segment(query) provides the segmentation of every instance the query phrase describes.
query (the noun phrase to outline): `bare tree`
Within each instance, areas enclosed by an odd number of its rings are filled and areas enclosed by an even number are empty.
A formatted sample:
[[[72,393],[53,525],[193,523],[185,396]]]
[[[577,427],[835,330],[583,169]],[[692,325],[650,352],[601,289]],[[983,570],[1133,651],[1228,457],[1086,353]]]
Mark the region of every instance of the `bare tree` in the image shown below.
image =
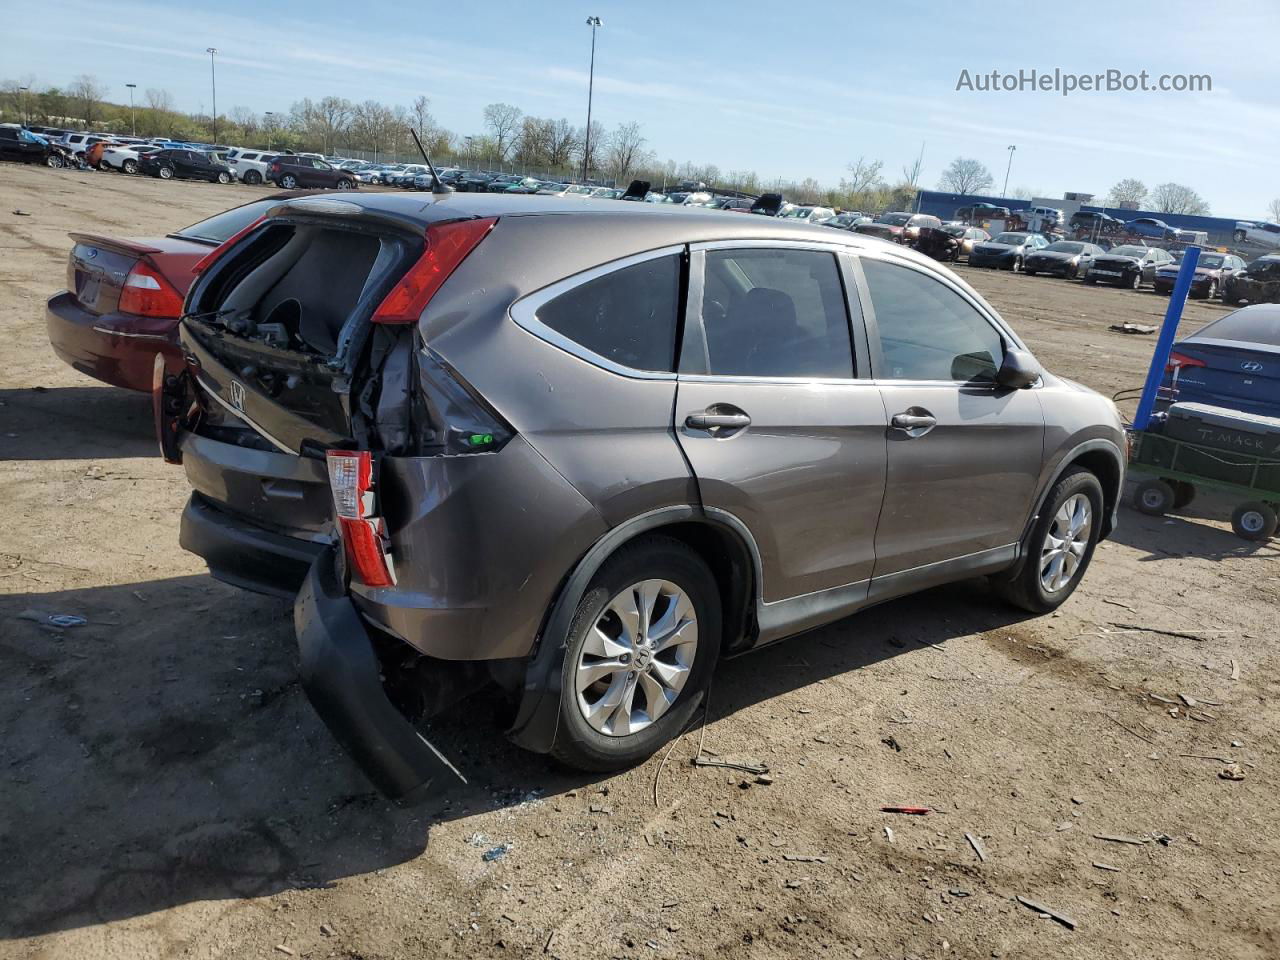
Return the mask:
[[[425,135],[436,125],[430,110],[430,101],[428,97],[421,95],[415,98],[411,107],[411,113],[415,127],[420,135]]]
[[[517,107],[503,103],[495,103],[485,106],[483,113],[484,122],[494,143],[494,150],[499,161],[505,160],[513,145],[518,133],[523,112]]]
[[[597,120],[591,120],[589,138],[585,128],[579,128],[576,134],[577,148],[576,153],[579,166],[585,166],[588,171],[599,168],[605,149],[606,134],[602,123]],[[583,157],[586,151],[590,152]]]
[[[1168,182],[1155,186],[1150,199],[1157,212],[1178,214],[1207,216],[1210,212],[1209,204],[1194,189],[1178,183]]]
[[[994,185],[994,178],[986,166],[976,159],[957,157],[944,170],[939,183],[940,188],[959,194],[973,194],[988,190]]]
[[[616,182],[629,181],[635,169],[649,160],[650,154],[645,148],[646,140],[641,131],[641,126],[638,122],[633,121],[619,124],[608,139],[606,156],[608,165]]]
[[[923,155],[918,155],[914,160],[902,166],[903,185],[913,188],[917,187],[922,172],[923,162]]]
[[[91,127],[98,117],[102,100],[106,92],[93,75],[81,74],[75,78],[68,92],[86,128]]]
[[[549,122],[546,132],[546,159],[548,164],[555,168],[567,166],[578,147],[577,138],[577,132],[566,118]]]
[[[172,95],[166,89],[156,88],[147,88],[145,95],[147,107],[152,110],[165,113],[172,112],[174,108]]]
[[[1115,184],[1110,190],[1106,200],[1107,205],[1113,207],[1122,207],[1130,203],[1136,208],[1142,204],[1147,197],[1148,191],[1144,183],[1136,178],[1125,178]]]
[[[864,194],[880,185],[882,180],[883,161],[868,161],[860,156],[856,161],[848,165],[849,176],[841,179],[841,189],[852,195]]]

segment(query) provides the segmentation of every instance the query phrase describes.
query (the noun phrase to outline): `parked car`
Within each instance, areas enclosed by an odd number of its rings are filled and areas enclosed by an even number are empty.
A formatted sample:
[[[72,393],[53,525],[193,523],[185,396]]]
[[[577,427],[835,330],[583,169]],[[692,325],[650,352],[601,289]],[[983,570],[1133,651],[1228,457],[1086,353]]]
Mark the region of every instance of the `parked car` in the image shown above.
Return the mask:
[[[204,152],[195,150],[167,148],[139,156],[138,164],[139,172],[163,179],[181,178],[186,179],[201,179],[225,184],[231,182],[232,175],[230,167],[217,161]]]
[[[163,148],[159,146],[148,144],[117,144],[104,148],[101,158],[101,166],[129,174],[135,174],[139,172],[139,160],[141,156],[157,152]]]
[[[750,214],[776,217],[783,208],[786,202],[780,193],[763,193],[753,201],[749,209]]]
[[[1253,243],[1271,247],[1280,247],[1280,224],[1272,222],[1249,222],[1241,221],[1236,223],[1233,235],[1236,243]]]
[[[799,221],[814,224],[833,218],[836,214],[832,208],[817,206],[793,206],[779,213],[779,219],[791,221]]]
[[[1133,245],[1120,245],[1096,257],[1085,273],[1084,280],[1086,284],[1104,283],[1136,289],[1144,282],[1153,281],[1157,270],[1163,265],[1172,262],[1172,257],[1165,249]]]
[[[1104,253],[1101,247],[1088,242],[1063,240],[1051,243],[1042,249],[1026,255],[1023,264],[1023,272],[1028,275],[1035,275],[1041,273],[1056,275],[1069,279],[1075,279],[1085,273],[1093,262],[1094,258]]]
[[[754,207],[757,201],[752,199],[742,198],[730,198],[718,208],[722,211],[736,213],[750,213],[755,212]]]
[[[104,138],[89,133],[79,132],[72,132],[64,135],[59,144],[73,155],[82,155],[91,145]]]
[[[940,219],[932,215],[901,212],[893,212],[884,214],[871,223],[860,225],[855,228],[856,232],[878,237],[911,246],[918,240],[921,230],[926,228],[939,229],[942,225]]]
[[[1006,231],[995,236],[992,240],[976,243],[972,246],[968,261],[969,265],[975,267],[991,267],[1017,271],[1022,269],[1028,256],[1046,248],[1050,243],[1040,234],[1021,231]]]
[[[193,267],[216,248],[291,194],[262,199],[229,210],[162,237],[113,237],[96,234],[73,233],[67,271],[67,288],[46,301],[46,322],[50,345],[61,360],[88,376],[119,387],[146,392],[152,391],[155,355],[160,352],[175,369],[183,363],[176,334],[183,298],[194,278]]]
[[[874,222],[871,218],[857,212],[848,212],[838,214],[826,220],[822,221],[821,225],[833,228],[852,231],[858,224]]]
[[[248,185],[258,185],[267,181],[271,163],[277,155],[258,150],[239,148],[233,148],[227,152],[227,162],[237,180]]]
[[[990,234],[985,229],[961,224],[950,224],[935,228],[928,227],[921,230],[915,246],[920,252],[934,259],[954,262],[969,256],[975,243],[984,242],[991,240]]]
[[[180,338],[191,362],[157,391],[158,432],[169,459],[180,459],[195,490],[182,518],[181,544],[206,559],[214,575],[252,589],[293,597],[303,688],[326,723],[378,787],[391,796],[418,799],[458,773],[400,711],[430,706],[460,668],[487,671],[514,699],[513,740],[587,770],[632,766],[685,730],[721,658],[815,627],[892,597],[985,573],[997,595],[1040,614],[1057,608],[1079,584],[1099,539],[1111,533],[1124,472],[1124,433],[1112,402],[1041,369],[1013,330],[969,286],[923,256],[845,233],[695,210],[508,196],[424,198],[371,194],[283,203],[206,265],[189,292]],[[701,292],[682,321],[686,283]],[[280,483],[289,496],[263,496]]]
[[[979,202],[974,204],[958,208],[953,215],[953,219],[969,224],[981,223],[996,220],[1007,220],[1012,214],[1008,207],[995,205],[987,202]]]
[[[1246,306],[1220,317],[1174,345],[1165,373],[1163,395],[1175,398],[1178,403],[1195,402],[1275,418],[1280,407],[1280,305],[1269,303]]]
[[[526,177],[517,180],[509,184],[503,192],[515,194],[536,194],[541,186],[543,182],[531,177]],[[595,191],[591,193],[594,195]]]
[[[1230,277],[1245,270],[1244,261],[1238,256],[1213,252],[1201,253],[1190,287],[1190,296],[1199,299],[1214,299],[1218,297]],[[1177,261],[1157,268],[1153,280],[1153,290],[1159,294],[1171,294],[1180,270],[1180,256]]]
[[[1139,236],[1164,241],[1173,241],[1176,236],[1176,231],[1165,222],[1156,218],[1144,217],[1125,222],[1124,229],[1132,236]]]
[[[1226,279],[1222,286],[1222,294],[1224,302],[1232,305],[1280,302],[1280,253],[1264,255],[1250,262],[1242,272],[1238,272]]]
[[[413,188],[417,176],[430,172],[426,164],[405,164],[395,171],[383,176],[383,184],[404,189]]]
[[[56,147],[46,138],[16,126],[5,125],[0,127],[0,160],[28,163],[38,163],[57,169],[65,165],[65,153]]]
[[[355,190],[359,183],[352,173],[335,168],[322,159],[300,155],[280,155],[272,158],[268,165],[267,178],[270,182],[283,189],[290,190],[298,188],[331,188],[341,190]]]
[[[1096,230],[1101,233],[1113,228],[1123,227],[1124,222],[1104,212],[1096,211],[1086,211],[1082,210],[1075,213],[1069,218],[1068,225],[1072,230],[1079,229]]]

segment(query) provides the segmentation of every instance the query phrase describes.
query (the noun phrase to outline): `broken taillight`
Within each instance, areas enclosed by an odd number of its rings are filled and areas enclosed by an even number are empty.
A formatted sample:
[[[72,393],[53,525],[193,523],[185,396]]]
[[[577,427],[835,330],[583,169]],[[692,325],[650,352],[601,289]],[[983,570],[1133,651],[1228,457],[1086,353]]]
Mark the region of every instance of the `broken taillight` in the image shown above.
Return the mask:
[[[123,284],[117,308],[122,312],[145,317],[177,318],[181,315],[184,298],[177,290],[161,273],[144,261],[138,261],[129,272]]]
[[[373,587],[390,587],[396,584],[394,571],[385,543],[385,522],[375,514],[376,505],[374,492],[372,454],[368,451],[329,450],[325,453],[333,501],[346,556],[353,571],[365,585]]]
[[[496,218],[484,218],[431,225],[426,232],[426,248],[420,258],[412,265],[393,289],[388,293],[371,318],[374,323],[397,324],[416,323],[432,297],[461,263],[485,237],[496,222]]]

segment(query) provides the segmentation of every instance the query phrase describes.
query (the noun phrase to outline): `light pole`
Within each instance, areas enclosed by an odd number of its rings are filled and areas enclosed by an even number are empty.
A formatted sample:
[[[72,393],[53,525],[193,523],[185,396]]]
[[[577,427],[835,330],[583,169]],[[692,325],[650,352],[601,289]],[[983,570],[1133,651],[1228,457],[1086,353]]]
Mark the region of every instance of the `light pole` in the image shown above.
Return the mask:
[[[266,121],[268,139],[267,150],[271,151],[272,148],[273,118],[275,114],[271,111],[264,111],[264,117]]]
[[[1008,162],[1006,171],[1006,175],[1002,192],[1002,197],[1007,196],[1007,192],[1009,177],[1013,156],[1016,149],[1016,145],[1009,145],[1007,148],[1009,152]]]
[[[19,96],[19,109],[21,121],[24,126],[27,124],[28,120],[26,106],[26,94],[30,88],[29,86],[18,86]]]
[[[601,18],[597,16],[589,16],[586,20],[586,25],[591,26],[591,52],[589,74],[588,108],[586,129],[584,135],[584,141],[582,171],[582,178],[585,183],[587,178],[591,144],[591,122],[593,91],[594,65],[594,59],[596,36],[596,31],[602,24]]]
[[[138,86],[134,83],[127,83],[126,86],[129,89],[131,114],[131,136],[136,137],[136,114],[134,102],[134,89]]]
[[[468,161],[468,167],[474,167],[473,141],[473,136],[465,136],[464,141],[466,145]]]
[[[215,56],[218,52],[217,48],[212,47],[208,47],[206,51],[210,55],[211,61],[211,79],[213,114],[213,141],[215,145],[218,140],[218,116],[216,106],[216,79]]]

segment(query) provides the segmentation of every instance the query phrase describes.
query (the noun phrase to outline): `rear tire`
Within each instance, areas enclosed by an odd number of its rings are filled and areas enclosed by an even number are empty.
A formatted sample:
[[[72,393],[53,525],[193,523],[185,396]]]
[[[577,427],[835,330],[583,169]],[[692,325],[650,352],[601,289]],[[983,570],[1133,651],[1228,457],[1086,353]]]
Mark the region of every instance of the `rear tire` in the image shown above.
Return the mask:
[[[295,176],[290,174],[287,174],[280,178],[279,183],[281,188],[289,190],[297,188],[298,182]]]
[[[174,178],[174,172],[173,168],[166,166],[158,167],[157,176],[162,179],[168,180]]]
[[[345,191],[355,189],[355,182],[349,179],[344,178],[337,181],[337,189]]]
[[[242,179],[245,184],[250,185],[258,185],[262,183],[262,175],[255,170],[248,170]]]
[[[646,536],[623,547],[602,566],[583,595],[568,632],[561,681],[560,721],[551,754],[566,766],[593,771],[618,770],[641,763],[684,729],[710,684],[721,644],[721,606],[716,582],[703,560],[682,542],[663,536]],[[615,610],[651,606],[635,600],[652,596],[651,610],[658,612],[653,629],[645,630],[648,613],[629,621],[636,629],[629,631]],[[671,638],[678,634],[684,642],[667,646],[629,642],[628,637]],[[661,675],[680,685],[670,700],[672,688],[655,680]],[[660,632],[660,625],[666,621],[684,624],[680,629]],[[630,705],[630,710],[603,707],[613,699]],[[650,704],[662,703],[657,719],[649,720]],[[646,584],[650,594],[635,593]]]
[[[1189,505],[1195,500],[1197,493],[1195,486],[1191,483],[1187,481],[1173,481],[1171,485],[1174,491],[1174,496],[1173,509],[1181,509]]]
[[[231,175],[225,172],[219,172],[216,176],[216,182],[220,184],[229,184],[231,181]]]
[[[1134,492],[1133,501],[1135,508],[1140,512],[1150,516],[1162,516],[1175,507],[1176,500],[1176,493],[1171,484],[1162,479],[1150,478],[1139,483]]]
[[[1011,576],[991,578],[994,593],[1013,605],[1037,614],[1047,613],[1057,608],[1073,593],[1087,570],[1100,535],[1103,518],[1104,500],[1101,484],[1095,475],[1082,467],[1069,468],[1052,488],[1032,529],[1024,559]]]
[[[1261,501],[1243,503],[1236,508],[1231,517],[1231,524],[1234,532],[1243,539],[1255,542],[1265,541],[1274,536],[1280,521],[1274,508]]]

